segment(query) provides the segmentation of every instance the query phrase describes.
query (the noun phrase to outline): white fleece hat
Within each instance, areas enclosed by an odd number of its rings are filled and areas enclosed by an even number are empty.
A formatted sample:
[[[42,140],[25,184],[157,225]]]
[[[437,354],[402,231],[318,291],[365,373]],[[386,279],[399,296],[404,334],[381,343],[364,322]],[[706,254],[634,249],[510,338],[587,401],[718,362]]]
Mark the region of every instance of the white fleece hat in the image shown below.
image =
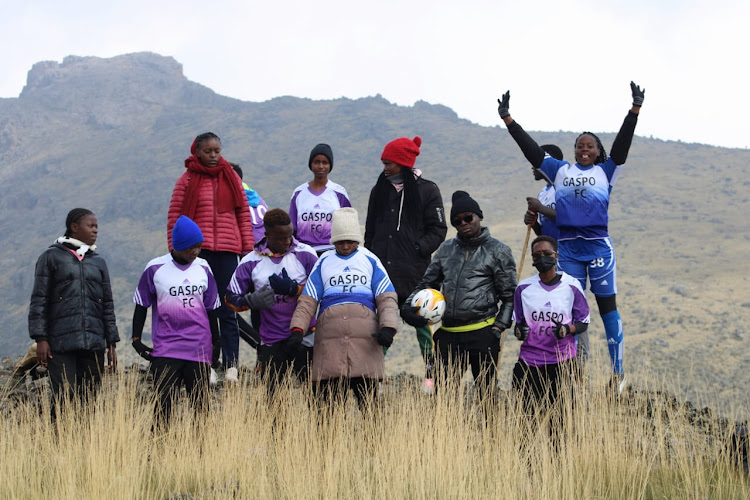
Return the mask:
[[[355,241],[361,244],[363,241],[357,212],[354,208],[348,207],[337,209],[332,215],[332,222],[330,243],[333,244],[340,241]]]

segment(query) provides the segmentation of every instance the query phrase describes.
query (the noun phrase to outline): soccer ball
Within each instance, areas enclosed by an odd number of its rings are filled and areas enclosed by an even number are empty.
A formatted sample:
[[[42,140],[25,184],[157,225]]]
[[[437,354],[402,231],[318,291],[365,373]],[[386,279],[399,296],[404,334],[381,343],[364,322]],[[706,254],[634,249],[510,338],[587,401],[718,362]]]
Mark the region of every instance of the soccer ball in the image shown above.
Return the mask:
[[[438,291],[431,288],[427,288],[416,293],[412,299],[411,303],[412,307],[420,308],[416,313],[427,320],[429,324],[435,324],[440,322],[445,311],[446,306],[444,296]]]

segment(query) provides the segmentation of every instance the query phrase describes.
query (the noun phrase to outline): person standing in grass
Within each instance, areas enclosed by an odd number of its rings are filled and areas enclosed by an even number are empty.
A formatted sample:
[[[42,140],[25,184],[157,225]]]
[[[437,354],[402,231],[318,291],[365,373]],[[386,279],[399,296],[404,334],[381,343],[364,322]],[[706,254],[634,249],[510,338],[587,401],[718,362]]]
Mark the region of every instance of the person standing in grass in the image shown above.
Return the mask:
[[[576,336],[586,331],[590,320],[588,304],[583,290],[578,280],[557,269],[558,245],[555,239],[549,236],[539,236],[531,243],[531,254],[534,267],[539,271],[538,275],[523,280],[515,290],[513,305],[514,333],[522,343],[518,360],[513,369],[513,388],[520,397],[525,415],[543,414],[545,409],[556,408],[558,420],[562,415],[558,404],[565,396],[572,397],[574,368],[573,361],[576,355]]]
[[[186,215],[200,226],[204,239],[200,257],[209,263],[219,288],[223,292],[226,288],[241,256],[252,251],[254,242],[248,203],[239,177],[221,154],[222,146],[219,137],[210,131],[197,136],[191,147],[191,155],[185,161],[186,170],[175,184],[169,207],[167,229],[169,249],[172,249],[172,230],[179,216]],[[235,313],[223,304],[217,313],[220,321],[222,364],[226,371],[225,380],[235,383],[238,379],[239,333]]]
[[[37,259],[29,310],[28,321],[30,337],[37,342],[37,362],[48,370],[53,396],[52,417],[57,418],[57,401],[65,396],[69,399],[75,396],[82,402],[100,386],[106,357],[108,367],[113,370],[117,367],[116,344],[119,340],[109,273],[104,259],[97,253],[98,219],[91,210],[76,207],[67,214],[65,233]]]
[[[367,408],[378,392],[378,382],[384,377],[384,358],[383,347],[391,346],[398,322],[397,295],[385,269],[377,257],[367,249],[361,248],[362,238],[357,211],[352,208],[343,208],[333,212],[330,243],[336,248],[323,254],[310,275],[291,321],[291,335],[301,336],[318,310],[312,369],[312,378],[315,394],[324,401],[332,402],[341,399],[350,387],[353,391],[361,408]]]
[[[615,139],[609,157],[598,136],[590,132],[582,132],[575,141],[575,164],[548,156],[511,116],[509,110],[510,93],[506,92],[499,101],[498,111],[509,132],[534,168],[539,168],[555,186],[556,223],[559,230],[559,268],[579,280],[585,290],[587,276],[599,308],[607,339],[613,373],[609,386],[616,395],[621,394],[627,385],[623,363],[623,325],[616,303],[617,284],[615,252],[608,233],[608,211],[610,195],[619,175],[621,165],[625,163],[632,141],[640,110],[644,100],[645,91],[631,81],[632,105]]]
[[[296,240],[293,235],[292,223],[289,214],[279,208],[273,208],[264,215],[265,238],[256,244],[254,251],[244,257],[231,279],[226,298],[228,305],[238,311],[250,309],[260,314],[260,326],[259,330],[261,343],[258,347],[258,363],[267,378],[269,395],[273,396],[276,385],[291,368],[298,373],[306,375],[309,351],[302,343],[304,334],[311,329],[311,323],[306,324],[302,333],[290,334],[290,322],[298,302],[298,298],[318,258],[312,247]]]
[[[401,307],[426,270],[432,254],[444,240],[447,233],[443,202],[439,188],[435,183],[424,178],[420,170],[414,168],[423,141],[418,136],[411,139],[404,137],[396,139],[386,144],[381,155],[383,169],[370,193],[363,245],[378,257],[390,275],[398,295],[398,303]],[[427,324],[415,326],[417,339],[426,366],[423,392],[433,392],[433,368],[434,362],[432,332]]]
[[[502,332],[511,326],[513,295],[516,284],[516,267],[510,248],[490,235],[489,229],[482,226],[483,213],[476,201],[464,190],[453,193],[450,222],[457,229],[457,236],[441,244],[417,286],[401,308],[401,315],[405,322],[416,327],[426,325],[426,320],[417,314],[410,302],[415,293],[425,288],[442,289],[446,304],[441,327],[434,335],[435,345],[440,361],[442,383],[446,383],[449,377],[459,383],[468,366],[483,399],[494,397],[496,390],[496,372]]]
[[[219,336],[216,311],[220,304],[217,286],[208,262],[199,257],[204,239],[199,226],[189,218],[183,215],[178,218],[172,230],[172,251],[149,262],[141,276],[133,298],[135,304],[132,329],[132,347],[145,359],[151,362],[150,368],[154,378],[157,397],[157,421],[166,424],[171,416],[173,403],[178,396],[182,385],[186,390],[190,401],[197,411],[207,408],[212,352],[212,339]],[[148,308],[152,307],[152,336],[153,348],[147,346],[141,341]]]
[[[289,215],[291,219],[295,236],[301,242],[312,246],[319,255],[333,248],[330,242],[332,213],[339,208],[351,206],[347,191],[344,187],[329,180],[329,175],[333,168],[334,160],[332,150],[328,144],[320,143],[312,149],[309,156],[308,167],[313,172],[313,179],[299,186],[294,190],[290,203]]]

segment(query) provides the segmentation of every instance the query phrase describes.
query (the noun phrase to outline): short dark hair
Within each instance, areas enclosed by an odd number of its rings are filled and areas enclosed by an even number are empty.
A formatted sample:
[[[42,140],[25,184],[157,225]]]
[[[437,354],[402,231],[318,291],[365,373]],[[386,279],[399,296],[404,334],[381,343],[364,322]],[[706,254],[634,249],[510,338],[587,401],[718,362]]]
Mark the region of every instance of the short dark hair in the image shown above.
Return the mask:
[[[544,241],[549,242],[552,246],[555,252],[559,251],[558,250],[558,243],[556,239],[550,236],[546,235],[541,235],[533,240],[531,245],[532,253],[534,247],[537,243],[544,242]]]
[[[263,219],[264,228],[268,230],[274,227],[281,226],[285,226],[291,224],[291,220],[289,214],[281,208],[274,208],[267,211]]]
[[[239,164],[231,162],[229,162],[230,165],[238,175],[241,178],[239,179],[243,179],[243,172]]]

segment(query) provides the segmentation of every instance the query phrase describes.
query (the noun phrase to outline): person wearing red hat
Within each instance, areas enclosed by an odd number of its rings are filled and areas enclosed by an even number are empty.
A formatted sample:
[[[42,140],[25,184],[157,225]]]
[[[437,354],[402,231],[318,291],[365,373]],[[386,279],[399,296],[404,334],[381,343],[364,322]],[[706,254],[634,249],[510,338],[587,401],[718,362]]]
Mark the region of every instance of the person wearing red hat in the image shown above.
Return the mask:
[[[390,276],[398,296],[398,306],[402,306],[421,278],[430,262],[431,256],[444,240],[447,232],[442,196],[437,184],[422,177],[422,172],[414,167],[422,142],[418,136],[411,139],[403,137],[387,143],[381,155],[383,170],[370,194],[365,229],[364,246],[375,254],[382,262]],[[433,359],[432,346],[432,335],[428,324],[416,327],[418,343],[427,366],[424,390],[431,393],[433,387],[432,372]]]

